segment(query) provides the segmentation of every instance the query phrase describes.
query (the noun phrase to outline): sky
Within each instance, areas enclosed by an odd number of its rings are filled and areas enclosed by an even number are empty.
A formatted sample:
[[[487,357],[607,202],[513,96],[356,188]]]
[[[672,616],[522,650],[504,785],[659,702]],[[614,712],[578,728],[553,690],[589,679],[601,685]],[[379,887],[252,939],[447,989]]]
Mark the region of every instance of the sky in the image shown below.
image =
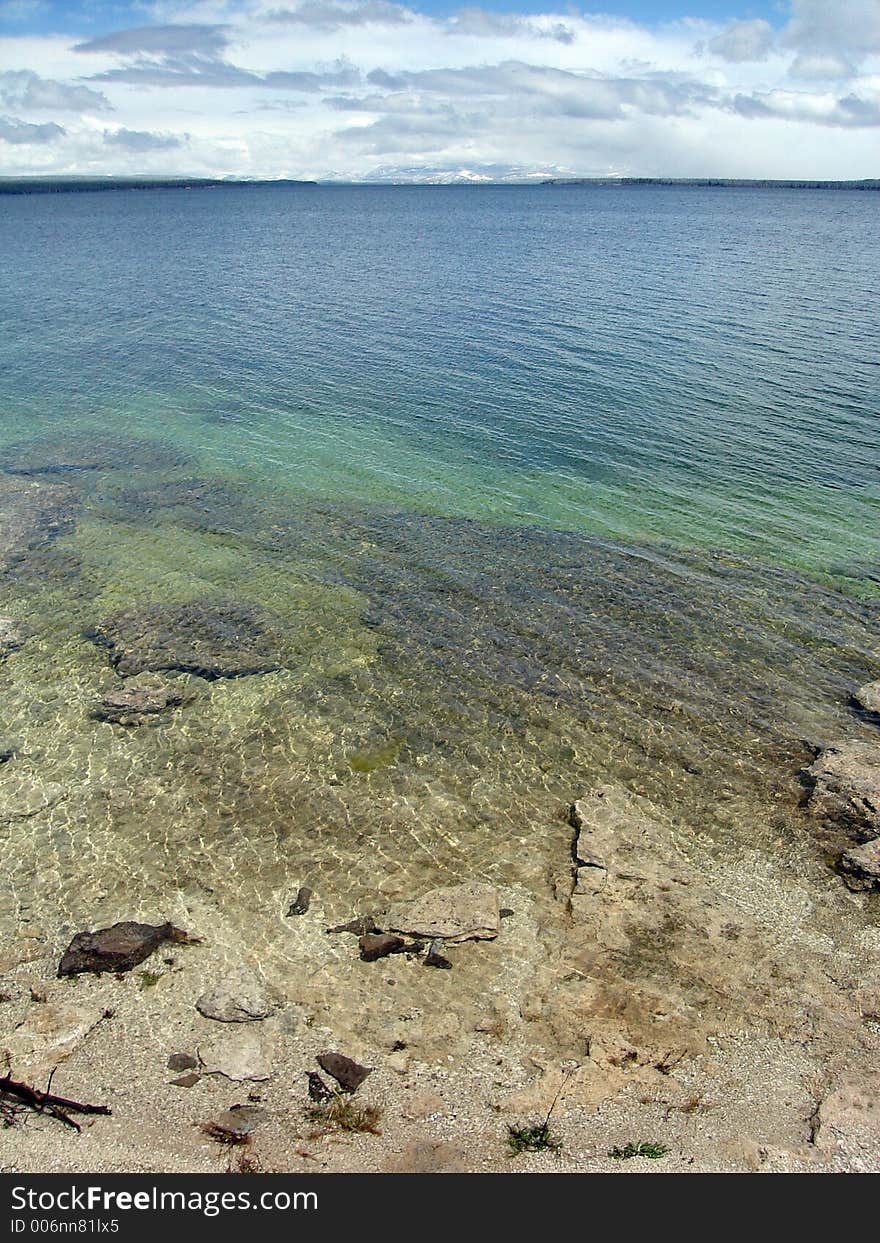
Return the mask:
[[[765,177],[822,179],[880,177],[880,0],[600,0],[596,5],[536,0],[487,0],[464,6],[449,0],[184,0],[0,0],[0,175],[141,174],[356,180],[497,180],[568,176]]]

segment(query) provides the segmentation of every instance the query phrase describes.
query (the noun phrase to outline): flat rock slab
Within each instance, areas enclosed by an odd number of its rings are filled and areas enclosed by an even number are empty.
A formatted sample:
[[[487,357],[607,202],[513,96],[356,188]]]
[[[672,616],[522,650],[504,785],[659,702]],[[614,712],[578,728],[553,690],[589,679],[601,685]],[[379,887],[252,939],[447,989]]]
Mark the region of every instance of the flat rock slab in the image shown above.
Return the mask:
[[[173,671],[194,674],[209,680],[272,672],[283,667],[285,646],[280,619],[256,605],[234,600],[212,600],[173,604],[152,604],[118,613],[104,620],[85,636],[108,649],[111,665],[123,676],[152,672]]]
[[[3,1042],[10,1055],[12,1067],[17,1074],[35,1079],[43,1078],[78,1049],[88,1035],[104,1016],[104,1010],[98,1006],[68,1002],[52,1003],[34,1004],[22,1022]]]
[[[839,867],[845,883],[852,891],[862,891],[880,888],[880,837],[848,850],[841,856]]]
[[[126,972],[145,960],[164,942],[191,943],[194,939],[168,922],[155,926],[129,921],[125,921],[97,931],[84,931],[75,935],[63,956],[58,968],[59,977],[87,972]]]
[[[46,549],[59,537],[74,530],[78,506],[77,496],[65,485],[39,482],[0,476],[0,565],[21,567],[34,554]]]
[[[500,920],[498,893],[494,887],[475,882],[432,890],[414,901],[396,904],[385,914],[384,925],[396,932],[435,940],[439,938],[453,943],[473,939],[493,939],[498,935]]]
[[[880,836],[880,742],[859,741],[841,743],[824,749],[814,763],[804,771],[815,783],[810,800],[810,808],[817,814],[853,827],[861,836],[869,838]]]
[[[189,459],[180,450],[159,441],[116,438],[84,432],[23,441],[4,448],[0,469],[10,475],[27,478],[68,477],[118,470],[160,471],[183,465]]]
[[[823,1152],[848,1151],[870,1151],[877,1146],[877,1138],[880,1133],[880,1094],[872,1082],[854,1079],[840,1083],[832,1088],[820,1103],[813,1120],[813,1143]]]
[[[248,1030],[225,1033],[205,1042],[199,1046],[198,1052],[203,1071],[207,1075],[221,1075],[235,1082],[262,1081],[270,1079],[274,1071],[267,1049],[259,1037]]]
[[[66,787],[58,783],[43,780],[31,772],[16,772],[5,775],[0,785],[0,822],[5,822],[27,819],[48,810],[67,798],[68,792]]]
[[[859,706],[868,712],[880,715],[880,679],[879,680],[866,684],[859,688],[854,697]]]
[[[168,518],[175,526],[200,531],[237,533],[259,529],[260,514],[252,492],[242,485],[218,478],[188,476],[184,478],[148,479],[142,485],[105,487],[91,499],[90,507],[104,517],[129,524],[152,525]]]
[[[156,718],[160,714],[181,705],[192,697],[192,693],[181,679],[169,679],[157,674],[145,673],[127,679],[123,685],[103,696],[92,715],[97,719],[125,726],[135,726]]]
[[[214,989],[205,992],[196,1002],[196,1009],[206,1018],[225,1023],[240,1023],[264,1020],[274,1013],[278,1006],[258,981],[237,980],[228,982]]]
[[[342,1090],[350,1094],[355,1092],[372,1071],[373,1068],[365,1067],[348,1057],[336,1052],[328,1052],[318,1055],[316,1060],[321,1068],[329,1075],[336,1080]]]

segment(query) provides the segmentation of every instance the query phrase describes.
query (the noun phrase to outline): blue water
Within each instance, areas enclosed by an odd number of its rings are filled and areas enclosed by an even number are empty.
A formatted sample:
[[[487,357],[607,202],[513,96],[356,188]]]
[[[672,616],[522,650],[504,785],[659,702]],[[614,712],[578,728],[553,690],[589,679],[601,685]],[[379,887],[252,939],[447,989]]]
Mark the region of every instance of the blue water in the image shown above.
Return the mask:
[[[244,472],[255,489],[369,503],[739,552],[813,572],[850,590],[871,591],[877,578],[880,481],[880,323],[875,292],[880,286],[880,199],[866,193],[650,188],[317,188],[8,196],[0,200],[2,335],[0,342],[0,418],[7,439],[102,429],[179,444],[198,456],[202,469]]]
[[[315,964],[291,970],[292,921],[281,919],[291,884],[314,887],[328,924],[376,907],[380,895],[409,895],[476,875],[545,895],[571,855],[558,810],[605,781],[649,799],[692,842],[711,843],[720,863],[789,856],[791,877],[826,866],[799,774],[820,745],[874,734],[852,706],[853,690],[880,675],[878,411],[880,196],[854,193],[642,189],[229,189],[0,197],[0,755],[0,807],[26,808],[0,832],[0,937],[35,917],[55,936],[140,913],[163,919],[189,903],[219,944],[238,942],[280,981],[312,977]],[[130,725],[101,717],[102,697],[126,692],[137,668],[187,700]]]

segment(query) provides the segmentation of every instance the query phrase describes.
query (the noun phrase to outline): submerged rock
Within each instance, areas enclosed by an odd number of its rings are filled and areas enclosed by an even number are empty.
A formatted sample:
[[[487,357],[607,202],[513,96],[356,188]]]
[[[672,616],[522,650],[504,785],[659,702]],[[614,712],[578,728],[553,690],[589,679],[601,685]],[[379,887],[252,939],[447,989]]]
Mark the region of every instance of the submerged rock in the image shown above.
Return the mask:
[[[118,689],[113,690],[104,695],[92,714],[96,719],[125,726],[135,726],[154,719],[161,713],[179,706],[193,696],[180,681],[167,680],[156,674],[142,674],[129,679]]]
[[[864,840],[880,836],[880,742],[851,741],[826,748],[805,772],[815,782],[809,806],[817,814],[852,827]]]
[[[284,643],[279,619],[257,605],[233,600],[205,600],[174,604],[152,604],[120,612],[106,619],[86,634],[87,638],[108,649],[111,664],[123,677],[149,671],[173,671],[195,674],[209,680],[229,678],[276,671],[284,666]]]
[[[376,934],[382,931],[371,916],[365,915],[353,919],[345,923],[327,928],[326,933],[333,934],[350,933],[360,937],[369,934]]]
[[[111,487],[104,489],[92,499],[91,506],[101,517],[129,524],[151,525],[167,517],[175,526],[193,530],[235,534],[254,531],[259,525],[260,515],[251,490],[219,478],[187,477],[177,479],[151,480],[140,486]]]
[[[84,931],[76,934],[64,954],[58,968],[59,977],[87,972],[125,972],[138,965],[151,955],[162,943],[169,940],[184,944],[193,943],[194,939],[168,922],[155,926],[125,920],[107,928],[94,931]]]
[[[311,1071],[306,1071],[308,1083],[308,1095],[311,1100],[318,1103],[325,1103],[331,1099],[333,1094],[331,1090],[317,1072]]]
[[[59,435],[19,442],[5,447],[0,464],[0,469],[10,475],[28,478],[87,475],[113,470],[165,470],[183,463],[188,459],[181,451],[156,440],[119,439],[102,434],[85,432]]]
[[[296,898],[291,904],[287,912],[287,916],[307,914],[312,896],[312,889],[306,886],[301,886],[298,891]]]
[[[35,1005],[12,1033],[4,1037],[4,1044],[12,1060],[12,1064],[17,1073],[42,1079],[80,1047],[88,1035],[106,1017],[103,1008],[93,1004],[79,1004],[68,1001]]]
[[[68,797],[68,788],[58,783],[44,780],[32,772],[25,771],[6,774],[0,784],[0,823],[30,818],[54,806]]]
[[[260,1021],[272,1015],[278,1007],[259,981],[233,980],[200,996],[196,1003],[196,1008],[204,1017],[226,1023],[240,1023]]]
[[[321,1053],[316,1059],[321,1068],[335,1079],[343,1091],[350,1094],[355,1092],[373,1070],[373,1068],[364,1067],[346,1056],[335,1052]]]
[[[0,615],[0,659],[15,651],[19,650],[24,644],[28,635],[26,629],[12,618]]]
[[[31,562],[44,560],[55,540],[73,530],[79,505],[76,495],[64,485],[45,483],[0,476],[0,566],[17,575],[27,571]],[[56,564],[52,569],[56,572],[63,567]]]
[[[832,1086],[819,1104],[812,1119],[812,1141],[820,1151],[829,1152],[850,1149],[860,1152],[870,1151],[880,1130],[880,1093],[868,1076],[858,1077],[855,1071],[850,1077]]]
[[[170,1081],[170,1085],[185,1088],[190,1088],[196,1085],[201,1080],[201,1075],[194,1071],[190,1071],[175,1078]]]
[[[880,680],[862,685],[855,693],[854,698],[856,702],[863,710],[872,714],[880,715]]]
[[[458,942],[470,939],[492,939],[498,935],[500,916],[497,889],[482,883],[473,882],[433,890],[412,902],[397,904],[388,911],[384,921],[387,927],[398,932],[420,937]]]
[[[854,891],[870,890],[876,888],[880,889],[880,837],[845,851],[840,859],[839,868],[847,887]]]

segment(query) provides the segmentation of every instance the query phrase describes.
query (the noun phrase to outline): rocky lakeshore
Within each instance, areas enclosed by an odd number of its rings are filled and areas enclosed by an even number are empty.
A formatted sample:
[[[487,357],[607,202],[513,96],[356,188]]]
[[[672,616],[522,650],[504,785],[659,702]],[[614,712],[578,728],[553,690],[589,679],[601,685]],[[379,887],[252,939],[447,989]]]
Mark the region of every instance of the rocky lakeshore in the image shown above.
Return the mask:
[[[880,620],[875,603],[734,559],[391,512],[267,506],[234,479],[207,478],[172,449],[75,441],[11,450],[0,477],[0,864],[0,1053],[0,1169],[10,1170],[826,1170],[880,1169]],[[41,1109],[11,1085],[47,1090],[109,1114]],[[545,1121],[552,1143],[530,1145],[529,1135]]]

